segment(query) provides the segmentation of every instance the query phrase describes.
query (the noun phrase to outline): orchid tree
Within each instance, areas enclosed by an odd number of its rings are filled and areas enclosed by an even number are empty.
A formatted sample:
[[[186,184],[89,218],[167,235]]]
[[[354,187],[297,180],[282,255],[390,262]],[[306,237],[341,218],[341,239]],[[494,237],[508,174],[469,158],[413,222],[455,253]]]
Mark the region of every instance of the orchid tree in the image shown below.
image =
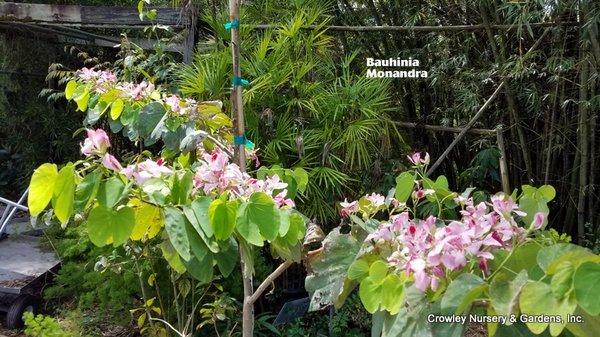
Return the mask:
[[[413,169],[398,175],[395,188],[386,196],[374,193],[354,201],[341,203],[342,224],[327,235],[320,248],[307,256],[310,273],[306,280],[306,287],[311,294],[310,310],[318,310],[330,305],[341,306],[348,295],[356,288],[366,310],[373,314],[372,336],[461,336],[466,322],[485,323],[489,336],[530,336],[539,334],[557,336],[566,331],[575,336],[595,336],[600,329],[600,257],[589,250],[569,243],[569,239],[551,230],[545,231],[549,211],[547,205],[555,196],[555,190],[547,184],[538,188],[527,185],[509,195],[498,193],[488,198],[470,188],[461,193],[451,192],[445,177],[441,175],[434,180],[425,175],[430,159],[428,154],[415,153],[408,158]]]
[[[65,97],[75,102],[79,110],[85,113],[86,137],[81,144],[82,160],[60,166],[49,162],[35,169],[30,183],[28,204],[31,215],[55,219],[65,227],[77,221],[83,222],[92,243],[98,246],[129,247],[158,247],[169,266],[179,275],[187,274],[202,283],[209,283],[218,276],[228,277],[237,264],[240,249],[251,257],[255,249],[268,245],[274,256],[286,261],[253,294],[252,301],[256,301],[277,276],[295,261],[300,261],[306,218],[295,209],[293,198],[304,190],[308,181],[306,172],[301,169],[260,168],[253,177],[231,161],[232,151],[231,119],[221,111],[221,102],[199,102],[168,93],[148,82],[135,83],[119,81],[112,72],[85,68],[78,71],[66,86]],[[144,309],[137,320],[142,330],[156,327],[154,321],[160,321],[181,336],[190,336],[194,328],[190,323],[176,330],[150,298],[145,298]],[[121,133],[141,148],[140,152],[121,159],[112,151],[111,137],[104,129],[95,127],[102,122],[114,133]],[[143,148],[163,143],[159,153],[153,154]],[[256,152],[249,143],[246,149],[250,158],[256,158]],[[244,274],[253,274],[253,265],[244,263]]]

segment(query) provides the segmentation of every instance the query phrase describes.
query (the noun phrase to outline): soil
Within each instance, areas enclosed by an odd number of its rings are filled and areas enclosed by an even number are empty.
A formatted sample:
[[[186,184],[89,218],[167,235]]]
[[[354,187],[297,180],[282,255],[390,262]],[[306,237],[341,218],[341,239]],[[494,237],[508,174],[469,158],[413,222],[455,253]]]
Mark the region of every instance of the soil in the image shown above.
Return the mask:
[[[9,330],[5,329],[0,325],[0,337],[23,337],[27,336],[22,333],[23,332],[13,330]]]

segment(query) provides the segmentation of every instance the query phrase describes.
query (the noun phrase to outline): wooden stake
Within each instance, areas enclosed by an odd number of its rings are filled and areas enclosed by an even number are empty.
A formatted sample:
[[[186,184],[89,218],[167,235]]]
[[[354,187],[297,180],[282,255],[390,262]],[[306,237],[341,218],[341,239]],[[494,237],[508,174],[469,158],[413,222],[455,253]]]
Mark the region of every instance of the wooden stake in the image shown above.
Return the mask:
[[[241,79],[240,60],[240,40],[239,27],[231,26],[231,41],[232,63],[233,71],[231,99],[232,107],[232,116],[235,122],[234,135],[239,138],[245,139],[245,126],[242,96],[242,87],[237,83],[236,79]],[[254,328],[254,319],[253,304],[251,300],[253,292],[253,276],[246,266],[250,263],[249,261],[252,257],[247,254],[246,250],[241,247],[239,249],[243,281],[244,298],[243,302],[242,325],[242,337],[252,337]],[[246,171],[245,154],[245,144],[235,144],[234,153],[234,159],[242,171]],[[230,23],[239,22],[239,16],[240,0],[229,0],[230,14]]]

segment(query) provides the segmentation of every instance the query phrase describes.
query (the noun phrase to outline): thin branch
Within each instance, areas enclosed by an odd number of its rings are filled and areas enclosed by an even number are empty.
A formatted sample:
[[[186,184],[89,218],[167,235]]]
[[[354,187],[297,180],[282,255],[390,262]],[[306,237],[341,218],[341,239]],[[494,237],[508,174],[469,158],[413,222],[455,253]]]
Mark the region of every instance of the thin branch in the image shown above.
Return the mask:
[[[276,279],[286,270],[294,263],[291,261],[286,261],[283,263],[267,277],[265,279],[254,292],[250,298],[249,297],[249,302],[252,304],[256,302],[264,292],[274,281]]]

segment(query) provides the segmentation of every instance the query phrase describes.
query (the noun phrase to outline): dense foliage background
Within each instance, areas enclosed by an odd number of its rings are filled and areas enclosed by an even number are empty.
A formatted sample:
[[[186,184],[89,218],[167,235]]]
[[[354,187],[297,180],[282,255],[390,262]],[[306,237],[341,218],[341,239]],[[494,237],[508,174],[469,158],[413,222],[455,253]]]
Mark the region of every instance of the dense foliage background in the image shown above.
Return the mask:
[[[339,223],[337,203],[347,197],[354,199],[368,191],[388,191],[397,173],[406,169],[404,157],[412,150],[426,150],[436,159],[452,141],[453,134],[401,128],[396,122],[463,127],[503,79],[509,82],[475,127],[492,129],[502,125],[506,141],[511,186],[551,184],[557,189],[557,197],[550,205],[550,226],[597,252],[600,248],[598,228],[598,150],[597,117],[600,105],[597,69],[600,56],[598,41],[599,4],[595,1],[486,1],[306,0],[256,0],[243,2],[243,23],[279,25],[272,29],[242,29],[242,73],[251,83],[244,93],[250,138],[258,145],[264,165],[303,166],[310,175],[310,183],[299,208],[327,230]],[[61,90],[60,72],[109,62],[121,68],[124,56],[139,57],[140,69],[151,68],[157,81],[198,99],[228,99],[231,61],[227,32],[221,24],[228,20],[226,0],[192,1],[208,29],[200,32],[192,64],[180,64],[180,55],[120,54],[116,51],[97,48],[66,48],[41,41],[23,31],[0,30],[0,195],[14,196],[25,188],[32,169],[44,161],[63,162],[76,158],[79,139],[72,136],[84,117],[59,96],[36,97],[43,88]],[[60,285],[47,291],[50,299],[64,299],[75,291],[83,294],[77,301],[82,310],[92,307],[108,310],[117,302],[135,301],[136,288],[121,288],[118,282],[133,275],[93,274],[95,257],[109,253],[93,251],[89,242],[81,242],[75,229],[60,238],[80,244],[58,247],[67,262],[60,279]],[[457,191],[472,186],[487,192],[501,190],[496,136],[469,135],[453,150],[436,173],[444,174]],[[395,57],[419,59],[429,79],[365,79],[365,57],[386,58]],[[326,31],[326,25],[374,25],[423,26],[488,24],[493,25],[523,24],[509,29],[424,32],[354,32]],[[346,309],[330,327],[319,314],[314,319],[322,324],[298,323],[288,330],[295,336],[353,329],[369,329],[368,315],[351,322],[352,309]],[[138,1],[120,2],[91,1],[77,4],[134,6]],[[234,298],[239,298],[239,284],[224,284]],[[543,35],[540,45],[527,57],[523,55]],[[184,1],[164,1],[159,5],[182,6]],[[540,27],[529,23],[573,23]],[[117,150],[127,152],[127,143],[116,143]],[[138,80],[146,76],[139,72],[127,75]],[[259,265],[273,263],[263,257]],[[53,76],[45,79],[49,65]],[[73,1],[45,1],[65,4]],[[29,46],[38,43],[34,53]],[[312,24],[317,29],[302,29]],[[276,292],[272,301],[279,302]]]

